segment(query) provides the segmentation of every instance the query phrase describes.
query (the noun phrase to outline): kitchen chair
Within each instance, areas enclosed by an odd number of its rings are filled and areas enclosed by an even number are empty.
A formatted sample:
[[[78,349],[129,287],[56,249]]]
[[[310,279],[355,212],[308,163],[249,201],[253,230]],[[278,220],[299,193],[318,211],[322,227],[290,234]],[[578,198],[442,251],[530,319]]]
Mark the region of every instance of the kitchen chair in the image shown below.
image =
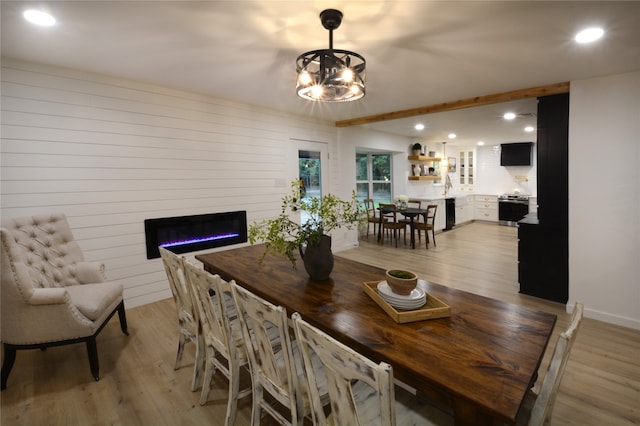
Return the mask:
[[[398,246],[399,231],[402,230],[404,231],[404,241],[406,245],[406,224],[398,220],[398,215],[397,206],[394,204],[382,204],[381,202],[380,207],[383,220],[382,225],[382,232],[390,230],[392,231],[392,238],[395,238],[396,246]],[[381,241],[384,242],[384,235],[383,235]]]
[[[376,229],[379,225],[381,220],[382,220],[380,215],[378,211],[376,210],[374,200],[370,198],[363,201],[366,210],[367,218],[367,239],[368,237],[370,224],[373,224],[373,232],[374,238],[376,235]]]
[[[426,209],[426,213],[424,215],[424,222],[418,221],[414,224],[414,229],[417,230],[419,239],[422,231],[426,232],[425,233],[425,238],[426,248],[429,249],[429,231],[431,231],[434,246],[436,246],[435,235],[435,220],[437,209],[437,205],[428,205]]]
[[[240,391],[240,375],[242,367],[248,369],[248,359],[241,329],[237,317],[237,312],[234,305],[230,305],[225,301],[233,301],[231,285],[217,275],[213,275],[185,259],[184,263],[187,280],[195,296],[195,306],[201,319],[203,340],[205,345],[205,364],[204,381],[201,393],[200,405],[206,404],[210,391],[212,378],[217,369],[223,373],[229,382],[229,390],[225,426],[232,426],[235,420],[238,399],[251,395],[251,385]],[[212,292],[216,297],[211,297]]]
[[[247,350],[252,379],[253,396],[252,409],[252,425],[259,425],[262,409],[282,425],[302,425],[306,415],[310,414],[310,406],[302,370],[302,363],[293,342],[290,333],[286,311],[282,306],[276,306],[231,281],[231,286]],[[275,400],[290,413],[290,419],[286,418],[268,398],[265,393]],[[314,390],[320,395],[326,395],[326,384],[319,383],[319,389]],[[277,339],[273,338],[272,330],[277,330]]]
[[[408,199],[407,203],[407,207],[421,209],[422,207],[422,200],[416,199]],[[407,227],[408,225],[410,228],[411,220],[408,218],[402,218],[404,219],[399,219],[399,222],[405,223]],[[418,216],[414,218],[414,223],[420,220],[421,216],[419,214]]]
[[[570,323],[566,331],[560,334],[549,365],[538,394],[533,391],[529,389],[517,418],[517,425],[539,426],[551,424],[551,417],[555,401],[562,377],[583,316],[583,304],[579,301],[575,304]]]
[[[296,312],[292,316],[296,337],[303,362],[311,403],[313,423],[319,426],[360,425],[364,426],[377,425],[390,426],[397,425],[453,425],[453,415],[416,397],[400,386],[394,386],[392,366],[384,362],[377,364],[308,323]],[[319,375],[319,370],[327,384],[331,410],[328,416],[317,393]],[[321,361],[322,369],[314,368],[310,362],[313,354]]]
[[[5,389],[18,350],[52,347],[82,342],[86,344],[91,373],[95,381],[99,380],[99,365],[96,341],[97,336],[114,314],[118,313],[122,332],[128,336],[122,284],[106,281],[103,263],[86,262],[80,247],[74,238],[64,213],[3,220],[0,230],[1,236],[1,334],[4,350],[4,360],[1,372],[1,389]]]
[[[179,328],[179,336],[178,349],[174,366],[174,370],[177,370],[183,355],[185,344],[192,341],[195,345],[195,358],[192,379],[191,390],[194,391],[198,388],[202,373],[202,368],[204,361],[203,349],[204,343],[201,334],[201,325],[196,312],[194,304],[194,296],[189,285],[187,284],[183,261],[181,257],[162,247],[159,248],[160,253],[175,303]]]

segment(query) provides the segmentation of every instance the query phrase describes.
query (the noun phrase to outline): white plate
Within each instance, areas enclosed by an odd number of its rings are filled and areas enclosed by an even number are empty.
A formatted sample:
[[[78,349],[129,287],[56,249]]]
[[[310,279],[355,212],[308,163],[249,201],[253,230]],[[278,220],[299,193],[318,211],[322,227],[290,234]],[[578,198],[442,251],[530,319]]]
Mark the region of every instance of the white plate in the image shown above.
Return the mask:
[[[377,287],[379,294],[384,295],[386,300],[407,301],[412,301],[419,300],[425,296],[425,294],[423,290],[417,287],[411,291],[410,295],[400,295],[393,292],[387,281],[381,281]]]
[[[379,293],[380,297],[384,300],[388,302],[393,303],[396,305],[414,306],[420,304],[424,304],[426,300],[426,295],[417,299],[413,300],[401,300],[390,298],[384,294],[383,293]]]
[[[415,303],[410,304],[404,303],[400,303],[391,301],[387,301],[387,303],[395,308],[405,310],[413,310],[418,309],[425,305],[426,301],[427,300],[423,301],[419,301]]]

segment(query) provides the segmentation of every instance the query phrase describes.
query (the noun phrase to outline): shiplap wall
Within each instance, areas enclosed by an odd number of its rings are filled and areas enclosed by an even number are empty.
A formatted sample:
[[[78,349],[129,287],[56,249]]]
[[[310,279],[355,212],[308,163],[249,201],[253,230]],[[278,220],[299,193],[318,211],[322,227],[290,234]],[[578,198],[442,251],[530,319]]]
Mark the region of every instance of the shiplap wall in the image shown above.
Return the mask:
[[[3,58],[1,80],[2,137],[1,156],[1,213],[3,218],[60,212],[65,213],[87,260],[105,262],[109,279],[121,282],[125,288],[125,298],[128,308],[172,296],[159,259],[147,260],[143,220],[152,218],[240,210],[246,210],[249,222],[275,215],[280,207],[280,199],[289,189],[289,183],[297,174],[297,140],[317,141],[328,144],[330,156],[330,186],[341,181],[337,165],[336,131],[333,125],[306,118],[143,83]]]

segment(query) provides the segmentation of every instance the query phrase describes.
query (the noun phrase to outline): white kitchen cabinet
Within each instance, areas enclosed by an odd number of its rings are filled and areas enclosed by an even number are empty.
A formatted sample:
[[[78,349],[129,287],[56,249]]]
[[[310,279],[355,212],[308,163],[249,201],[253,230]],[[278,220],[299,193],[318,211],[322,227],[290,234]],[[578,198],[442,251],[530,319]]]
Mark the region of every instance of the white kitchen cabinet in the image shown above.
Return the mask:
[[[458,183],[459,185],[458,190],[462,192],[473,192],[475,183],[475,171],[476,153],[474,149],[469,149],[465,150],[459,151],[458,156]]]
[[[474,220],[480,220],[494,222],[498,222],[498,203],[497,196],[493,195],[480,195],[476,194],[474,198]]]
[[[469,196],[457,196],[455,202],[455,212],[456,216],[455,224],[457,225],[465,223],[473,220],[474,206],[474,199],[473,195]]]

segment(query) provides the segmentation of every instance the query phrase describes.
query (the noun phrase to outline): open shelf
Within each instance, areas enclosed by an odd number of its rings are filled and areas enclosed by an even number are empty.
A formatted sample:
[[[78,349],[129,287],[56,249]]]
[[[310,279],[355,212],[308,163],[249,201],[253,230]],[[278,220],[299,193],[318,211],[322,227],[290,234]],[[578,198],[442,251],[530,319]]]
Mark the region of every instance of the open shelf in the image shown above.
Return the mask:
[[[441,176],[409,176],[408,179],[411,180],[422,180],[427,181],[431,180],[432,181],[441,180]]]
[[[430,162],[437,161],[437,162],[441,161],[441,158],[437,157],[431,157],[419,155],[418,156],[412,155],[410,156],[408,156],[408,160],[413,161],[426,161]]]

